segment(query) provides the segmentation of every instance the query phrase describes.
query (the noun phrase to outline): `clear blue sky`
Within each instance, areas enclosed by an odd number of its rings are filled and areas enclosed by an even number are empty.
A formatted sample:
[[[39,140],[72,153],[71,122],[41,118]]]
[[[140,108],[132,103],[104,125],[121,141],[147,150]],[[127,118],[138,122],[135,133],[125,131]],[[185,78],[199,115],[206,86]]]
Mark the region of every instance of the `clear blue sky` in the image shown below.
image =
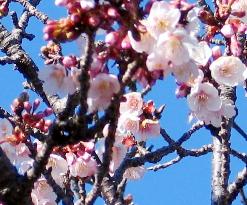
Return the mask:
[[[211,163],[211,154],[198,158],[186,158],[179,163],[169,168],[155,172],[151,171],[146,173],[142,180],[129,182],[127,189],[126,194],[130,193],[133,194],[135,204],[142,205],[210,205]],[[188,107],[185,99],[176,99],[174,94],[176,86],[173,78],[169,76],[166,80],[158,82],[151,93],[146,98],[146,100],[153,99],[158,106],[166,103],[166,108],[162,117],[161,124],[167,131],[173,139],[179,138],[185,131],[189,129],[191,125],[188,121]],[[0,71],[0,105],[9,110],[9,106],[13,99],[23,90],[21,85],[23,78],[19,75],[17,71],[13,71],[13,66],[1,66]],[[36,38],[31,42],[24,41],[23,46],[33,58],[39,67],[43,68],[43,62],[39,55],[41,46],[46,44],[42,38],[42,27],[44,26],[32,17],[27,31],[35,34]],[[236,121],[247,131],[246,115],[247,116],[246,98],[244,96],[244,89],[238,88],[238,100],[237,104],[239,109],[239,115]],[[189,142],[185,144],[185,148],[199,148],[201,145],[211,143],[211,136],[207,130],[202,130],[193,136]],[[42,11],[45,11],[52,19],[56,19],[61,16],[65,16],[64,9],[55,7],[53,1],[43,1],[38,8]],[[233,131],[232,140],[232,144],[235,149],[238,148],[243,152],[247,151],[246,144],[243,138]],[[234,158],[232,158],[231,167],[232,167],[230,180],[235,179],[237,172],[245,166]],[[78,52],[75,44],[70,43],[65,45],[64,53],[67,54]],[[147,143],[155,145],[154,149],[166,145],[160,136]],[[11,29],[10,19],[9,21],[3,20],[3,24]],[[163,162],[168,161],[176,155],[173,154],[164,158]],[[241,204],[239,199],[233,203],[236,205]],[[19,6],[10,7],[21,11]],[[100,199],[97,202],[98,205],[104,204]],[[146,167],[151,166],[148,163]]]

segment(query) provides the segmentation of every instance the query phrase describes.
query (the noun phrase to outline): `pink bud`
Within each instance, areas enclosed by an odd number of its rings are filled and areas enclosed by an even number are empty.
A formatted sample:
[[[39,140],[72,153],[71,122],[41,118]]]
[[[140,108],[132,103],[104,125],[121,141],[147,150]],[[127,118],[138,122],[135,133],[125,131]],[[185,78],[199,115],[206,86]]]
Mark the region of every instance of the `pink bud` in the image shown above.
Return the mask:
[[[32,106],[30,102],[29,101],[25,101],[24,104],[24,108],[29,114],[32,108]]]
[[[242,23],[238,26],[238,32],[243,33],[245,33],[247,29],[247,25]]]
[[[222,52],[220,46],[214,46],[212,49],[212,56],[214,60],[215,60],[221,56],[222,56]]]
[[[130,49],[131,47],[131,45],[127,34],[126,37],[122,40],[121,45],[122,48],[125,49]]]
[[[44,114],[46,117],[51,115],[53,112],[52,108],[47,108],[44,110]]]
[[[44,126],[42,129],[42,132],[47,133],[49,131],[49,127]]]
[[[32,115],[37,119],[41,119],[45,117],[44,113],[40,112]]]
[[[232,35],[234,35],[234,31],[231,24],[227,24],[223,26],[221,30],[221,33],[227,38],[231,38]]]
[[[88,21],[89,25],[95,27],[99,25],[100,21],[100,19],[96,16],[92,16],[90,17],[89,17]]]
[[[35,99],[33,103],[33,112],[38,108],[40,104],[40,100],[39,99]]]
[[[119,16],[119,14],[115,8],[111,7],[107,10],[108,17],[109,16],[113,18],[118,18]]]
[[[73,21],[74,23],[78,23],[81,22],[81,16],[78,14],[71,14],[70,18],[72,22]]]
[[[45,120],[45,126],[47,126],[47,127],[51,126],[52,122],[51,120]]]

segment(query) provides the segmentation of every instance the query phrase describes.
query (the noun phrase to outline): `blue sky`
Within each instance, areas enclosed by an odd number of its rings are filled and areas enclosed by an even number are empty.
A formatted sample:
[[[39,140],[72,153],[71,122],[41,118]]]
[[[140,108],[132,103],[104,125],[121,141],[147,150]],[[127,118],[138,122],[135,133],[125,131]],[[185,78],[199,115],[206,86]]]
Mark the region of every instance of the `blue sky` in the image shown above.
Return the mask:
[[[155,172],[151,171],[146,173],[143,179],[129,182],[127,187],[126,194],[130,193],[133,194],[135,204],[142,205],[172,205],[206,205],[210,204],[211,164],[211,154],[198,158],[185,158],[179,163],[169,168]],[[188,107],[185,99],[176,99],[175,94],[175,90],[176,86],[173,78],[170,76],[163,81],[159,81],[154,87],[152,92],[146,96],[145,100],[153,99],[157,107],[165,103],[166,107],[161,122],[162,128],[163,126],[173,139],[178,139],[185,131],[189,129],[191,125],[188,121]],[[21,84],[24,80],[17,72],[13,70],[13,66],[1,66],[0,71],[0,105],[9,110],[9,106],[12,101],[23,89]],[[43,61],[39,56],[41,46],[46,44],[42,38],[42,27],[44,26],[32,17],[27,32],[35,33],[36,37],[32,42],[24,41],[23,46],[26,51],[31,55],[38,66],[42,69],[43,65]],[[237,119],[238,124],[240,124],[244,130],[247,130],[246,116],[247,116],[246,99],[243,88],[238,87],[238,99],[237,103],[239,110],[239,115]],[[185,144],[185,148],[197,148],[204,144],[212,143],[210,133],[206,130],[200,130],[197,134],[193,136],[189,142]],[[65,10],[62,8],[55,7],[53,1],[43,1],[38,8],[42,11],[45,11],[52,19],[56,19],[61,16],[65,16]],[[245,140],[233,130],[232,141],[233,147],[243,152],[247,151]],[[231,163],[232,171],[230,181],[232,181],[240,170],[245,166],[233,157]],[[67,54],[78,52],[75,42],[64,45],[64,53]],[[166,144],[161,137],[147,142],[153,144],[156,149]],[[12,28],[8,18],[2,22],[7,28]],[[163,162],[168,161],[176,155],[173,154],[164,158]],[[10,8],[20,11],[20,7],[15,6]],[[98,205],[103,204],[102,200],[97,200]],[[239,199],[232,204],[241,204]],[[149,163],[147,167],[151,166]]]

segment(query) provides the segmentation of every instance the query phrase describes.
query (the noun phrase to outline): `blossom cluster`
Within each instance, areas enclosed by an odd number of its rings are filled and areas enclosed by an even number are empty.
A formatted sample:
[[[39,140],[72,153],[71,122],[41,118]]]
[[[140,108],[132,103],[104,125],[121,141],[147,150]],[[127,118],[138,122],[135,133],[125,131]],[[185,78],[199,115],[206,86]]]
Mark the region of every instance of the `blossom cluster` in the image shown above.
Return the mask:
[[[208,44],[204,41],[199,42],[195,36],[199,32],[198,16],[200,12],[195,8],[189,8],[188,11],[180,10],[173,4],[162,1],[158,2],[154,2],[151,8],[149,16],[145,19],[141,20],[140,22],[144,28],[140,33],[141,37],[139,41],[135,40],[131,32],[129,32],[129,37],[132,48],[137,52],[147,54],[146,66],[150,72],[161,70],[164,77],[171,73],[173,74],[179,87],[176,95],[182,97],[187,97],[188,104],[191,111],[191,116],[203,121],[207,124],[211,124],[216,127],[220,127],[222,117],[229,118],[233,117],[236,113],[234,103],[227,101],[221,99],[216,85],[236,86],[244,83],[247,77],[246,65],[238,58],[235,51],[239,51],[238,46],[233,44],[231,39],[231,46],[232,56],[222,56],[220,49],[218,48],[211,49]],[[227,22],[222,28],[221,31],[224,36],[232,38],[239,30],[232,32],[232,36],[226,36],[226,26],[228,26]],[[240,0],[233,5],[244,4]],[[239,23],[242,25],[246,26],[243,21]],[[184,18],[188,21],[184,24]],[[211,63],[211,57],[215,60]]]

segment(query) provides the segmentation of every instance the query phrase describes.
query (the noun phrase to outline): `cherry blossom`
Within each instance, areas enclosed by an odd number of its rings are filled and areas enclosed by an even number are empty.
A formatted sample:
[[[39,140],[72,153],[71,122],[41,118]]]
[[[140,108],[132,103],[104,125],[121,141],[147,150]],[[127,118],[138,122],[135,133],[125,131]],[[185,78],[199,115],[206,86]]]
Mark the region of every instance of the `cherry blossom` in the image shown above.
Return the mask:
[[[198,15],[199,9],[195,7],[196,8],[191,9],[188,13],[187,15],[187,19],[188,23],[185,26],[185,28],[190,35],[194,36],[199,32],[200,28],[200,21],[198,17]]]
[[[72,72],[68,75],[66,74],[66,70],[63,66],[56,64],[58,65],[47,66],[39,71],[39,75],[40,79],[44,81],[44,90],[50,94],[53,94],[60,93],[63,95],[70,94],[74,93],[76,89],[79,85],[76,76],[78,75],[75,69],[72,69]]]
[[[159,2],[154,2],[151,8],[150,13],[146,21],[142,21],[142,22],[146,27],[148,32],[156,39],[158,39],[159,35],[165,32],[173,30],[176,26],[179,20],[181,14],[180,13],[179,9],[175,8],[174,8],[168,3],[164,1],[157,1]]]
[[[139,128],[140,118],[137,116],[133,114],[128,113],[130,112],[125,112],[127,113],[121,115],[119,119],[118,125],[118,129],[122,132],[126,132],[129,131],[134,134],[137,134],[139,130]]]
[[[188,48],[192,47],[192,46],[197,44],[197,40],[188,35],[186,31],[184,29],[180,28],[181,29],[177,29],[173,32],[168,32],[161,34],[157,43],[157,48],[158,52],[162,53],[164,57],[165,58],[173,64],[176,65],[180,65],[189,61],[190,57]]]
[[[34,183],[34,187],[32,190],[31,195],[32,201],[34,204],[35,205],[55,205],[57,204],[56,201],[57,196],[56,195],[53,191],[52,189],[44,178],[40,178]]]
[[[173,73],[178,83],[180,83],[187,82],[191,80],[191,78],[195,78],[199,75],[199,71],[197,66],[194,61],[190,60],[188,62],[178,66],[174,66],[172,69],[172,73]]]
[[[146,171],[145,167],[144,166],[140,166],[138,167],[133,167],[126,169],[126,171],[124,173],[123,177],[131,180],[136,180],[141,179],[144,175]]]
[[[119,92],[120,88],[120,85],[118,80],[116,76],[111,74],[101,73],[94,77],[96,78],[91,79],[90,86],[88,93],[88,98],[87,100],[89,108],[89,112],[92,112],[98,110],[102,110],[108,107],[110,103],[111,99],[115,93]]]
[[[56,183],[62,187],[63,187],[64,177],[68,170],[68,164],[66,160],[62,157],[58,155],[54,154],[51,154],[46,167],[47,167],[47,169],[51,167],[52,169],[51,174],[53,178],[56,182]]]
[[[141,93],[137,92],[132,92],[124,95],[124,96],[126,99],[126,101],[120,103],[120,109],[119,109],[121,114],[125,113],[126,112],[133,114],[134,112],[137,115],[141,114],[142,112],[143,101],[141,95]]]
[[[211,73],[213,78],[214,78],[217,83],[226,85],[231,86],[236,86],[242,83],[247,77],[247,71],[246,67],[241,61],[239,58],[232,56],[221,56],[213,62],[210,66]]]
[[[72,153],[67,153],[66,156],[69,166],[70,174],[75,177],[79,176],[80,177],[86,177],[91,176],[96,173],[97,169],[97,164],[95,160],[93,159],[91,155],[86,152],[83,155],[79,156],[79,157]]]
[[[113,146],[112,149],[112,160],[110,164],[110,168],[109,166],[111,172],[114,173],[117,168],[118,168],[125,156],[127,152],[127,148],[125,146],[121,145],[116,145],[118,146]]]
[[[204,41],[202,41],[197,44],[187,44],[189,49],[188,49],[191,59],[192,59],[198,64],[204,66],[208,63],[209,60],[212,55],[212,51],[208,45],[208,43]]]
[[[142,141],[146,141],[147,139],[147,138],[151,137],[155,137],[160,136],[160,124],[158,120],[145,119],[141,122],[140,129],[139,133],[141,137],[140,141],[141,140]]]
[[[155,43],[156,42],[154,38],[151,36],[149,32],[141,33],[140,34],[140,41],[136,41],[133,37],[131,32],[129,31],[128,30],[128,34],[129,40],[131,45],[134,50],[140,53],[145,52],[148,54],[152,53],[154,49]]]
[[[217,89],[211,84],[207,82],[203,83],[199,83],[192,87],[191,92],[187,97],[188,104],[190,109],[195,112],[198,113],[203,113],[209,111],[218,111],[221,107],[222,102],[221,101],[220,97],[219,97]]]
[[[157,51],[152,53],[148,56],[146,63],[146,65],[149,71],[153,72],[154,71],[162,71],[164,77],[171,73],[171,67],[170,67],[168,59],[164,58],[164,54],[163,56],[159,51],[158,53]]]

